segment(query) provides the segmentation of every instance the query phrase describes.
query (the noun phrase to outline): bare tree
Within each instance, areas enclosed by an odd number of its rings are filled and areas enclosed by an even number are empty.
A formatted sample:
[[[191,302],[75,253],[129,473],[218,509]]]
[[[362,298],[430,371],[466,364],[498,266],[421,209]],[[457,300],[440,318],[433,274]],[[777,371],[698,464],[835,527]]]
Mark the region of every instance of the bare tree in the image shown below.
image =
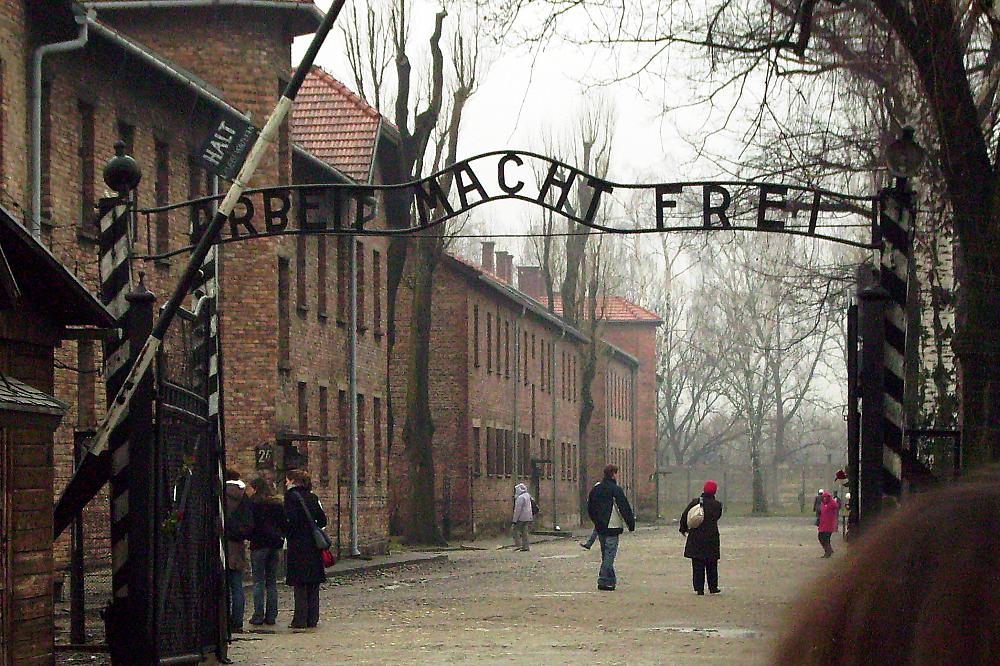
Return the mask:
[[[393,0],[389,7],[387,24],[391,35],[391,50],[383,46],[385,26],[377,10],[353,14],[344,31],[355,81],[363,95],[380,110],[392,108],[392,118],[400,136],[397,163],[389,170],[403,180],[415,180],[430,171],[456,162],[459,129],[466,104],[475,91],[482,64],[474,22],[457,21],[450,40],[449,63],[451,70],[446,72],[444,47],[448,44],[443,30],[448,13],[444,8],[436,14],[430,45],[429,79],[425,90],[415,89],[413,67],[409,53],[409,7],[406,0]],[[409,262],[412,301],[406,374],[407,388],[403,434],[409,468],[409,495],[406,502],[407,516],[403,522],[405,538],[412,543],[443,543],[436,521],[433,452],[434,425],[430,409],[429,378],[433,275],[447,235],[444,224],[410,238],[392,238],[387,257],[387,347],[391,358],[396,336],[396,305],[400,286]],[[390,227],[410,226],[413,215],[427,212],[414,210],[410,200],[397,196],[386,203]],[[390,52],[395,66],[396,88],[392,99],[383,80]],[[389,402],[389,449],[394,445],[395,417],[400,407]],[[441,184],[446,194],[451,185],[450,178]],[[414,257],[407,262],[411,242]]]
[[[794,0],[752,0],[741,3],[719,0],[706,3],[636,1],[610,4],[600,0],[506,0],[495,5],[498,24],[511,27],[529,4],[549,9],[527,36],[539,40],[559,34],[576,42],[603,47],[618,45],[641,49],[649,59],[634,72],[641,75],[661,73],[668,55],[678,48],[703,50],[714,83],[708,101],[713,104],[725,97],[741,99],[743,90],[765,88],[759,97],[766,101],[779,86],[793,86],[804,77],[830,80],[847,68],[860,73],[883,94],[873,113],[926,109],[930,133],[926,142],[936,149],[938,161],[926,176],[936,180],[947,198],[961,255],[958,267],[959,291],[958,332],[953,343],[961,368],[962,414],[967,464],[974,465],[1000,457],[1000,411],[991,408],[1000,398],[1000,288],[1000,227],[997,223],[1000,182],[1000,153],[997,149],[1000,16],[991,2],[947,2],[883,0],[804,1]],[[759,105],[749,135],[782,110],[766,103]],[[911,104],[908,95],[896,96],[892,81],[915,81],[920,104]],[[875,48],[903,67],[880,69],[883,60],[854,58],[857,53],[871,52]],[[571,15],[586,25],[581,29],[561,20]],[[900,71],[912,73],[912,78],[899,76]]]

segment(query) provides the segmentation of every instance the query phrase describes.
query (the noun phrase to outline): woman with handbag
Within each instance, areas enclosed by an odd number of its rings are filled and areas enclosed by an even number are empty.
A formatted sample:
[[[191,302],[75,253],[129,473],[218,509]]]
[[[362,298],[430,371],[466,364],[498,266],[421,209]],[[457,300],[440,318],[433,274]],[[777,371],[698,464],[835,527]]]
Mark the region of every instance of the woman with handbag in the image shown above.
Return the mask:
[[[720,557],[720,537],[718,522],[723,512],[723,506],[715,497],[718,487],[716,481],[710,480],[705,483],[702,495],[689,503],[680,517],[680,533],[687,537],[683,556],[692,560],[692,574],[694,591],[699,595],[704,595],[704,588],[707,576],[709,591],[713,595],[720,592],[718,581],[718,561]]]
[[[317,542],[317,532],[323,534],[321,529],[327,525],[327,518],[317,496],[311,492],[311,478],[307,471],[293,470],[287,473],[284,507],[287,524],[287,584],[294,588],[294,613],[290,628],[312,628],[317,626],[319,617],[319,586],[326,579],[322,551]]]

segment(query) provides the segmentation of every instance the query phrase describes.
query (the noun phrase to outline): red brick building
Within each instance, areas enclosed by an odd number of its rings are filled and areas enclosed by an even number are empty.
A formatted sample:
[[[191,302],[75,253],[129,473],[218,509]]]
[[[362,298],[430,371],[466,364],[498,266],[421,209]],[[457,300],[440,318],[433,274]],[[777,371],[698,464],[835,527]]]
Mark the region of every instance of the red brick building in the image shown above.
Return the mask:
[[[648,443],[639,438],[645,427],[635,409],[643,401],[633,393],[641,386],[643,371],[640,360],[626,350],[604,341],[599,342],[597,372],[591,387],[595,404],[586,442],[580,442],[580,401],[583,363],[588,337],[542,306],[535,273],[523,266],[519,273],[520,290],[514,287],[513,257],[505,252],[494,252],[494,243],[483,243],[482,265],[477,266],[451,255],[443,256],[435,274],[431,336],[431,406],[435,429],[434,452],[438,514],[449,532],[470,535],[508,525],[514,484],[526,482],[543,510],[537,528],[572,527],[581,524],[581,498],[598,479],[606,462],[615,462],[621,469],[619,480],[632,497],[643,503],[641,478],[652,475],[652,458],[642,450]],[[405,418],[405,379],[411,296],[405,277],[397,304],[397,338],[390,370],[397,430],[390,461],[393,471],[390,489],[393,510],[400,508],[407,489],[407,464],[401,432]],[[659,321],[652,313],[644,314],[653,321]]]
[[[260,127],[291,72],[291,39],[314,30],[323,14],[311,2],[247,0],[188,2],[182,8],[167,2],[92,2],[96,16],[74,20],[69,1],[56,13],[50,3],[8,0],[0,7],[0,179],[4,200],[27,229],[32,227],[32,179],[30,170],[32,55],[40,45],[86,37],[68,51],[48,53],[43,60],[40,137],[41,242],[93,292],[97,292],[98,262],[93,205],[104,189],[100,170],[121,138],[144,172],[137,194],[141,208],[204,196],[229,187],[204,171],[194,157],[217,112],[248,116]],[[291,439],[305,454],[328,509],[336,510],[337,473],[345,467],[346,324],[347,262],[343,239],[284,235],[222,246],[219,305],[228,463],[249,476],[255,474],[255,449]],[[267,154],[250,186],[292,183],[373,182],[380,178],[379,154],[391,146],[392,132],[368,106],[317,69],[300,94],[301,105],[279,134],[276,149]],[[384,458],[386,362],[382,332],[385,308],[384,241],[367,239],[358,244],[359,410],[363,486],[359,533],[363,551],[376,552],[386,548]],[[55,395],[69,407],[55,438],[56,494],[71,476],[73,431],[92,429],[104,412],[101,344],[83,340],[65,344],[56,352]],[[189,245],[190,211],[184,208],[140,217],[134,244],[137,253],[161,254]],[[135,262],[135,270],[146,270],[146,284],[163,302],[187,259],[180,256]],[[87,509],[88,553],[91,559],[107,557],[108,499],[98,497]],[[345,131],[352,132],[345,148],[340,142]],[[344,510],[343,533],[350,531]]]
[[[54,664],[53,591],[53,434],[66,410],[66,405],[53,397],[55,350],[64,340],[97,338],[95,327],[108,328],[115,324],[111,314],[34,238],[0,206],[0,536],[0,653],[0,666],[38,666]]]

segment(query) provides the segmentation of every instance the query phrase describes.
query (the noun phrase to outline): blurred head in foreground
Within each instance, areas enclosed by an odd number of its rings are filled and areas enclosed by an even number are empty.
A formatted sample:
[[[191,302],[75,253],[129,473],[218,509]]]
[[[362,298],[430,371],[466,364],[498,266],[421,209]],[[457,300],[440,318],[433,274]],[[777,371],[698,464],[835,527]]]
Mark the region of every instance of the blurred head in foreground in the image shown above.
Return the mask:
[[[935,492],[908,498],[897,511],[884,515],[881,522],[850,546],[850,552],[800,598],[792,612],[789,631],[778,647],[773,663],[809,666],[849,666],[867,664],[916,666],[1000,663],[1000,481],[995,476],[990,480],[952,486]]]

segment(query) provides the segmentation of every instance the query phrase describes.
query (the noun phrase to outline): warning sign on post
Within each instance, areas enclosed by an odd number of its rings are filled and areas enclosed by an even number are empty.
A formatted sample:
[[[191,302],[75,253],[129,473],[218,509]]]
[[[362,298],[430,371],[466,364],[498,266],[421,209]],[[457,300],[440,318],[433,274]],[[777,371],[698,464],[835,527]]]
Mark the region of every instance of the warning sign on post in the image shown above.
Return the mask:
[[[199,159],[209,171],[227,180],[232,180],[236,177],[256,139],[258,133],[255,127],[241,118],[230,114],[220,114],[213,123],[212,130],[199,151]]]

